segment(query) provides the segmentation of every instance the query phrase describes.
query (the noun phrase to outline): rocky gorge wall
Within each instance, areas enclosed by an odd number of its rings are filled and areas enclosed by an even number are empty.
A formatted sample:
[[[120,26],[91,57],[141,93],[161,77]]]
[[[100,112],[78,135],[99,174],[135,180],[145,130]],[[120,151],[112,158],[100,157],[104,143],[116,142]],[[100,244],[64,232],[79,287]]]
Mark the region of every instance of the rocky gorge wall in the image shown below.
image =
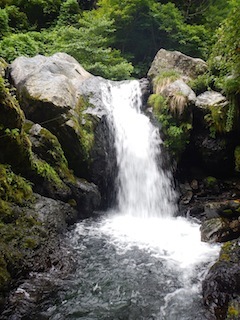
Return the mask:
[[[116,173],[116,165],[114,143],[107,122],[107,115],[101,100],[101,84],[105,79],[91,75],[80,66],[75,59],[64,53],[58,53],[50,57],[38,56],[31,58],[19,57],[9,67],[4,61],[0,61],[0,197],[0,223],[1,229],[0,252],[0,292],[7,292],[12,279],[20,278],[32,270],[39,271],[47,270],[53,266],[61,268],[71,268],[71,258],[64,250],[64,246],[61,242],[61,235],[67,227],[80,219],[94,214],[96,210],[107,208],[115,200],[114,180]],[[207,71],[207,65],[203,60],[191,58],[179,52],[161,49],[156,56],[148,73],[148,79],[141,80],[144,104],[144,110],[155,124],[160,127],[164,140],[163,148],[169,153],[179,195],[180,214],[194,216],[202,221],[202,241],[225,242],[219,260],[211,269],[203,285],[204,301],[216,319],[238,319],[239,311],[239,270],[240,200],[238,141],[239,128],[236,126],[229,131],[225,130],[229,102],[221,93],[199,87],[197,80]],[[149,85],[152,89],[149,97]]]
[[[218,260],[212,267],[203,283],[203,292],[204,302],[211,312],[213,319],[240,319],[239,288],[239,276],[240,272],[239,261],[240,211],[240,191],[238,162],[239,158],[239,120],[238,111],[232,119],[231,116],[232,104],[222,93],[214,91],[202,81],[208,72],[208,66],[203,60],[190,57],[176,51],[168,51],[161,49],[157,54],[148,73],[152,86],[152,93],[148,100],[149,111],[161,123],[165,146],[170,154],[174,173],[179,194],[179,207],[181,215],[192,216],[202,221],[201,232],[202,241],[224,243]],[[235,109],[240,110],[238,105]]]

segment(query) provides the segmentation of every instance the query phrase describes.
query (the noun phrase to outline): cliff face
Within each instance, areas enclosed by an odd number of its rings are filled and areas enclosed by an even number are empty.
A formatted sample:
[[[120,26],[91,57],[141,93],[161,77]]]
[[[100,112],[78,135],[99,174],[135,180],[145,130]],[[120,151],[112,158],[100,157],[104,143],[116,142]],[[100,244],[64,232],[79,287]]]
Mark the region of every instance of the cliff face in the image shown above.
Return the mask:
[[[204,301],[211,312],[213,319],[239,319],[240,310],[239,271],[240,204],[239,163],[239,139],[240,129],[238,115],[231,119],[232,106],[231,102],[219,92],[214,91],[204,85],[203,80],[208,69],[207,65],[203,60],[190,57],[176,51],[171,52],[161,49],[157,54],[148,73],[152,86],[152,93],[148,100],[149,111],[161,124],[165,145],[171,157],[180,194],[179,207],[182,214],[188,214],[202,220],[201,232],[203,241],[224,243],[219,259],[212,267],[203,283],[203,293]]]

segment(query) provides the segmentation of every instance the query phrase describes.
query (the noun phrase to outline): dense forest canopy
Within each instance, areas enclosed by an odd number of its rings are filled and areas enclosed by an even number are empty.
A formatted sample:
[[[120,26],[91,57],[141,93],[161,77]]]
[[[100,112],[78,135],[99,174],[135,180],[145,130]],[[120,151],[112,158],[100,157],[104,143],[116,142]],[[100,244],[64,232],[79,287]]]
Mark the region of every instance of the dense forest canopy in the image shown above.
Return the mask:
[[[172,50],[178,50],[189,55],[206,59],[210,57],[213,66],[213,55],[223,55],[222,66],[218,66],[218,72],[217,77],[222,77],[223,72],[234,72],[234,78],[238,77],[239,63],[239,22],[240,0],[172,0],[171,2],[163,0],[67,0],[1,0],[0,5],[0,56],[10,62],[20,55],[32,56],[38,54],[49,55],[58,51],[64,51],[72,55],[88,70],[94,74],[113,79],[119,79],[144,76],[156,52],[161,48]]]

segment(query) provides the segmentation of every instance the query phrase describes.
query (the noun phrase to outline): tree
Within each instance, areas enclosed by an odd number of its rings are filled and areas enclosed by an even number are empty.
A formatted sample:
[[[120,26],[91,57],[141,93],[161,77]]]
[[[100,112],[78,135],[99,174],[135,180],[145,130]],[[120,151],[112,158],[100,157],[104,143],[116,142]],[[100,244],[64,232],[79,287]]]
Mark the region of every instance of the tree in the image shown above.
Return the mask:
[[[8,15],[5,9],[0,9],[0,39],[9,32],[8,17]]]
[[[40,34],[32,32],[28,33],[23,33],[11,34],[10,36],[6,37],[1,41],[0,42],[0,56],[4,58],[7,62],[11,62],[16,58],[21,55],[28,56],[33,56],[40,53],[43,53],[46,48],[44,47],[43,43],[43,39]],[[38,38],[34,39],[38,34]]]
[[[218,84],[226,93],[230,93],[239,94],[240,92],[240,28],[240,5],[238,0],[232,0],[230,1],[232,8],[227,18],[223,22],[217,32],[216,42],[213,47],[209,62],[213,72],[218,76],[217,80]]]
[[[79,21],[80,28],[78,28],[71,26],[64,26],[60,28],[56,28],[48,34],[48,40],[51,44],[48,48],[48,53],[51,54],[59,51],[63,51],[71,55],[77,60],[89,71],[96,75],[100,75],[106,78],[116,80],[129,78],[133,69],[132,65],[125,60],[121,55],[120,51],[111,48],[112,35],[114,32],[113,21],[106,17],[98,15],[96,11],[91,11],[87,12],[84,12],[83,16]]]
[[[78,0],[79,5],[82,10],[90,10],[94,8],[96,8],[97,2],[97,0]]]
[[[30,27],[29,26],[27,15],[23,12],[21,12],[19,8],[17,6],[11,5],[12,6],[7,6],[6,9],[5,9],[8,15],[9,20],[8,23],[11,29],[14,31],[21,30],[19,31],[26,30]]]
[[[53,24],[59,14],[60,8],[62,1],[60,0],[27,0],[29,1],[23,0],[17,0],[16,2],[16,6],[18,6],[21,10],[21,11],[25,12],[31,25],[36,27],[39,30]]]
[[[61,26],[68,26],[66,25],[79,26],[78,21],[80,18],[80,13],[81,13],[77,0],[66,0],[66,2],[63,2],[60,8],[60,14],[58,18],[58,25]]]

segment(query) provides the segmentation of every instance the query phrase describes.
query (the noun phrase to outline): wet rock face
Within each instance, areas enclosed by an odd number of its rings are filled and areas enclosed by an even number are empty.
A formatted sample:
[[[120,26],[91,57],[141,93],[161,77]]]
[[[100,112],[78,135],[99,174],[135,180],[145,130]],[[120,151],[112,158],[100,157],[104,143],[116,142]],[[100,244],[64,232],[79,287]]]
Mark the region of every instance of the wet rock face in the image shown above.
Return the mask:
[[[213,314],[217,320],[226,319],[231,319],[235,320],[239,319],[239,315],[240,305],[239,301],[240,289],[240,267],[239,263],[240,257],[240,249],[239,242],[240,241],[236,240],[231,242],[227,242],[223,245],[218,262],[213,265],[208,274],[203,282],[203,295],[204,301]]]
[[[202,132],[195,135],[192,140],[194,145],[195,151],[198,156],[198,160],[200,161],[207,172],[213,174],[211,175],[225,176],[233,172],[234,168],[234,141],[230,140],[225,137],[217,137],[213,138],[207,133]]]
[[[202,223],[201,230],[201,240],[203,241],[212,243],[217,242],[223,242],[231,240],[236,238],[240,236],[240,219],[234,219],[230,220],[222,218],[215,218],[211,219],[207,219]]]

